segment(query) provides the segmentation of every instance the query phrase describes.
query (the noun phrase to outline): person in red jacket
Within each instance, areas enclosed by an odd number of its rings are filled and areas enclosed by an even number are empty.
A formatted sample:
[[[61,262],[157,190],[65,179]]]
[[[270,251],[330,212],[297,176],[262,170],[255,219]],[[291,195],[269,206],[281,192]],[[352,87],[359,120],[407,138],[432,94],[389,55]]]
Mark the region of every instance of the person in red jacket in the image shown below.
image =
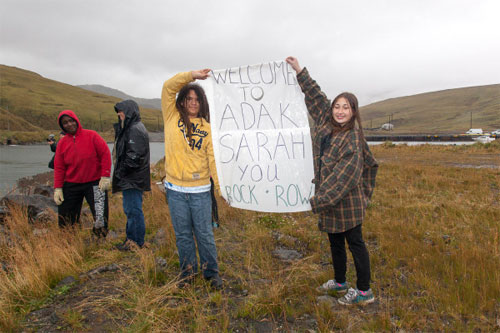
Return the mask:
[[[107,192],[110,188],[111,156],[108,146],[102,137],[96,131],[83,129],[75,113],[70,110],[63,110],[58,117],[58,122],[61,128],[66,134],[58,143],[54,163],[54,200],[58,207],[58,220],[60,227],[71,226],[79,222],[80,213],[84,197],[87,202],[94,218],[94,232],[97,236],[105,237],[107,233],[108,207],[108,201]]]

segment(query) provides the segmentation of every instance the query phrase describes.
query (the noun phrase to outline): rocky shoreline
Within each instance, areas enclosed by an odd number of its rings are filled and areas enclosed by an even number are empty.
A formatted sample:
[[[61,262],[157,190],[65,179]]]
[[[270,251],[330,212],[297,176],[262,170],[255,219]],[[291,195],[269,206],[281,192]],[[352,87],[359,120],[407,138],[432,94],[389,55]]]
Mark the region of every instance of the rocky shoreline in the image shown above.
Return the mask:
[[[16,192],[9,193],[0,199],[0,224],[3,224],[5,217],[9,215],[10,206],[22,206],[27,207],[28,216],[28,220],[30,223],[41,222],[46,222],[49,220],[53,213],[57,211],[57,207],[53,200],[53,172],[52,171],[22,178],[17,181]]]

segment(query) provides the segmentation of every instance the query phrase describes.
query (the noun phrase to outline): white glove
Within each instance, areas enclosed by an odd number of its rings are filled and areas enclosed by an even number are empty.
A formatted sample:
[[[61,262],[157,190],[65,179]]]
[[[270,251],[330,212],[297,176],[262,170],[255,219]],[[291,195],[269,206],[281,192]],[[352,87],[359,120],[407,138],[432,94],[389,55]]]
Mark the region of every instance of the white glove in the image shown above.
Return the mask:
[[[111,189],[111,182],[110,177],[101,177],[100,181],[99,182],[98,186],[100,190],[100,191],[104,192]]]
[[[57,205],[61,205],[64,200],[63,193],[63,192],[62,188],[56,188],[54,191],[54,201],[56,204]]]

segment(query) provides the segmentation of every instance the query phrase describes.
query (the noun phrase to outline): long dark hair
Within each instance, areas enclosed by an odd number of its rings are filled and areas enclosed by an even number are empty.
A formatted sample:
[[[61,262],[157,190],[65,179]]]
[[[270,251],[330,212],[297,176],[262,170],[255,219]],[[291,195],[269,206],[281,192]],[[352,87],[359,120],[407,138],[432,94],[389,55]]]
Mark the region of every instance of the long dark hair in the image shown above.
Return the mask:
[[[358,104],[358,100],[354,94],[348,92],[344,92],[336,96],[331,105],[331,109],[333,114],[334,106],[340,98],[345,98],[348,102],[351,108],[352,116],[350,120],[343,126],[336,121],[332,114],[333,133],[339,133],[337,132],[347,131],[355,128],[355,122],[359,123],[358,124],[358,128],[362,138],[364,138],[364,136]]]
[[[191,141],[192,130],[192,126],[188,115],[185,106],[187,102],[187,96],[192,89],[197,96],[200,108],[199,109],[198,117],[204,119],[208,122],[210,122],[209,105],[204,91],[202,87],[197,84],[190,83],[182,87],[178,94],[176,101],[176,107],[185,126],[187,131],[186,135]]]

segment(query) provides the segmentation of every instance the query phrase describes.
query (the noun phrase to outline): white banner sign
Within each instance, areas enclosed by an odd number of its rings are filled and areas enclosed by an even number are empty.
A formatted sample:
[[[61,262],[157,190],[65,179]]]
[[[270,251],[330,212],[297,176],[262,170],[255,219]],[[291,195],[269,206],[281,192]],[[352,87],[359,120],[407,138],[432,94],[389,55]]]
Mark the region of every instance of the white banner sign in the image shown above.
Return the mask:
[[[297,82],[295,72],[286,62],[271,62],[263,64],[213,71],[207,80],[197,82],[205,89],[210,107],[210,116],[215,158],[222,195],[233,207],[264,212],[294,212],[310,210],[309,198],[314,195],[314,186],[311,181],[314,177],[311,139],[304,97]]]

